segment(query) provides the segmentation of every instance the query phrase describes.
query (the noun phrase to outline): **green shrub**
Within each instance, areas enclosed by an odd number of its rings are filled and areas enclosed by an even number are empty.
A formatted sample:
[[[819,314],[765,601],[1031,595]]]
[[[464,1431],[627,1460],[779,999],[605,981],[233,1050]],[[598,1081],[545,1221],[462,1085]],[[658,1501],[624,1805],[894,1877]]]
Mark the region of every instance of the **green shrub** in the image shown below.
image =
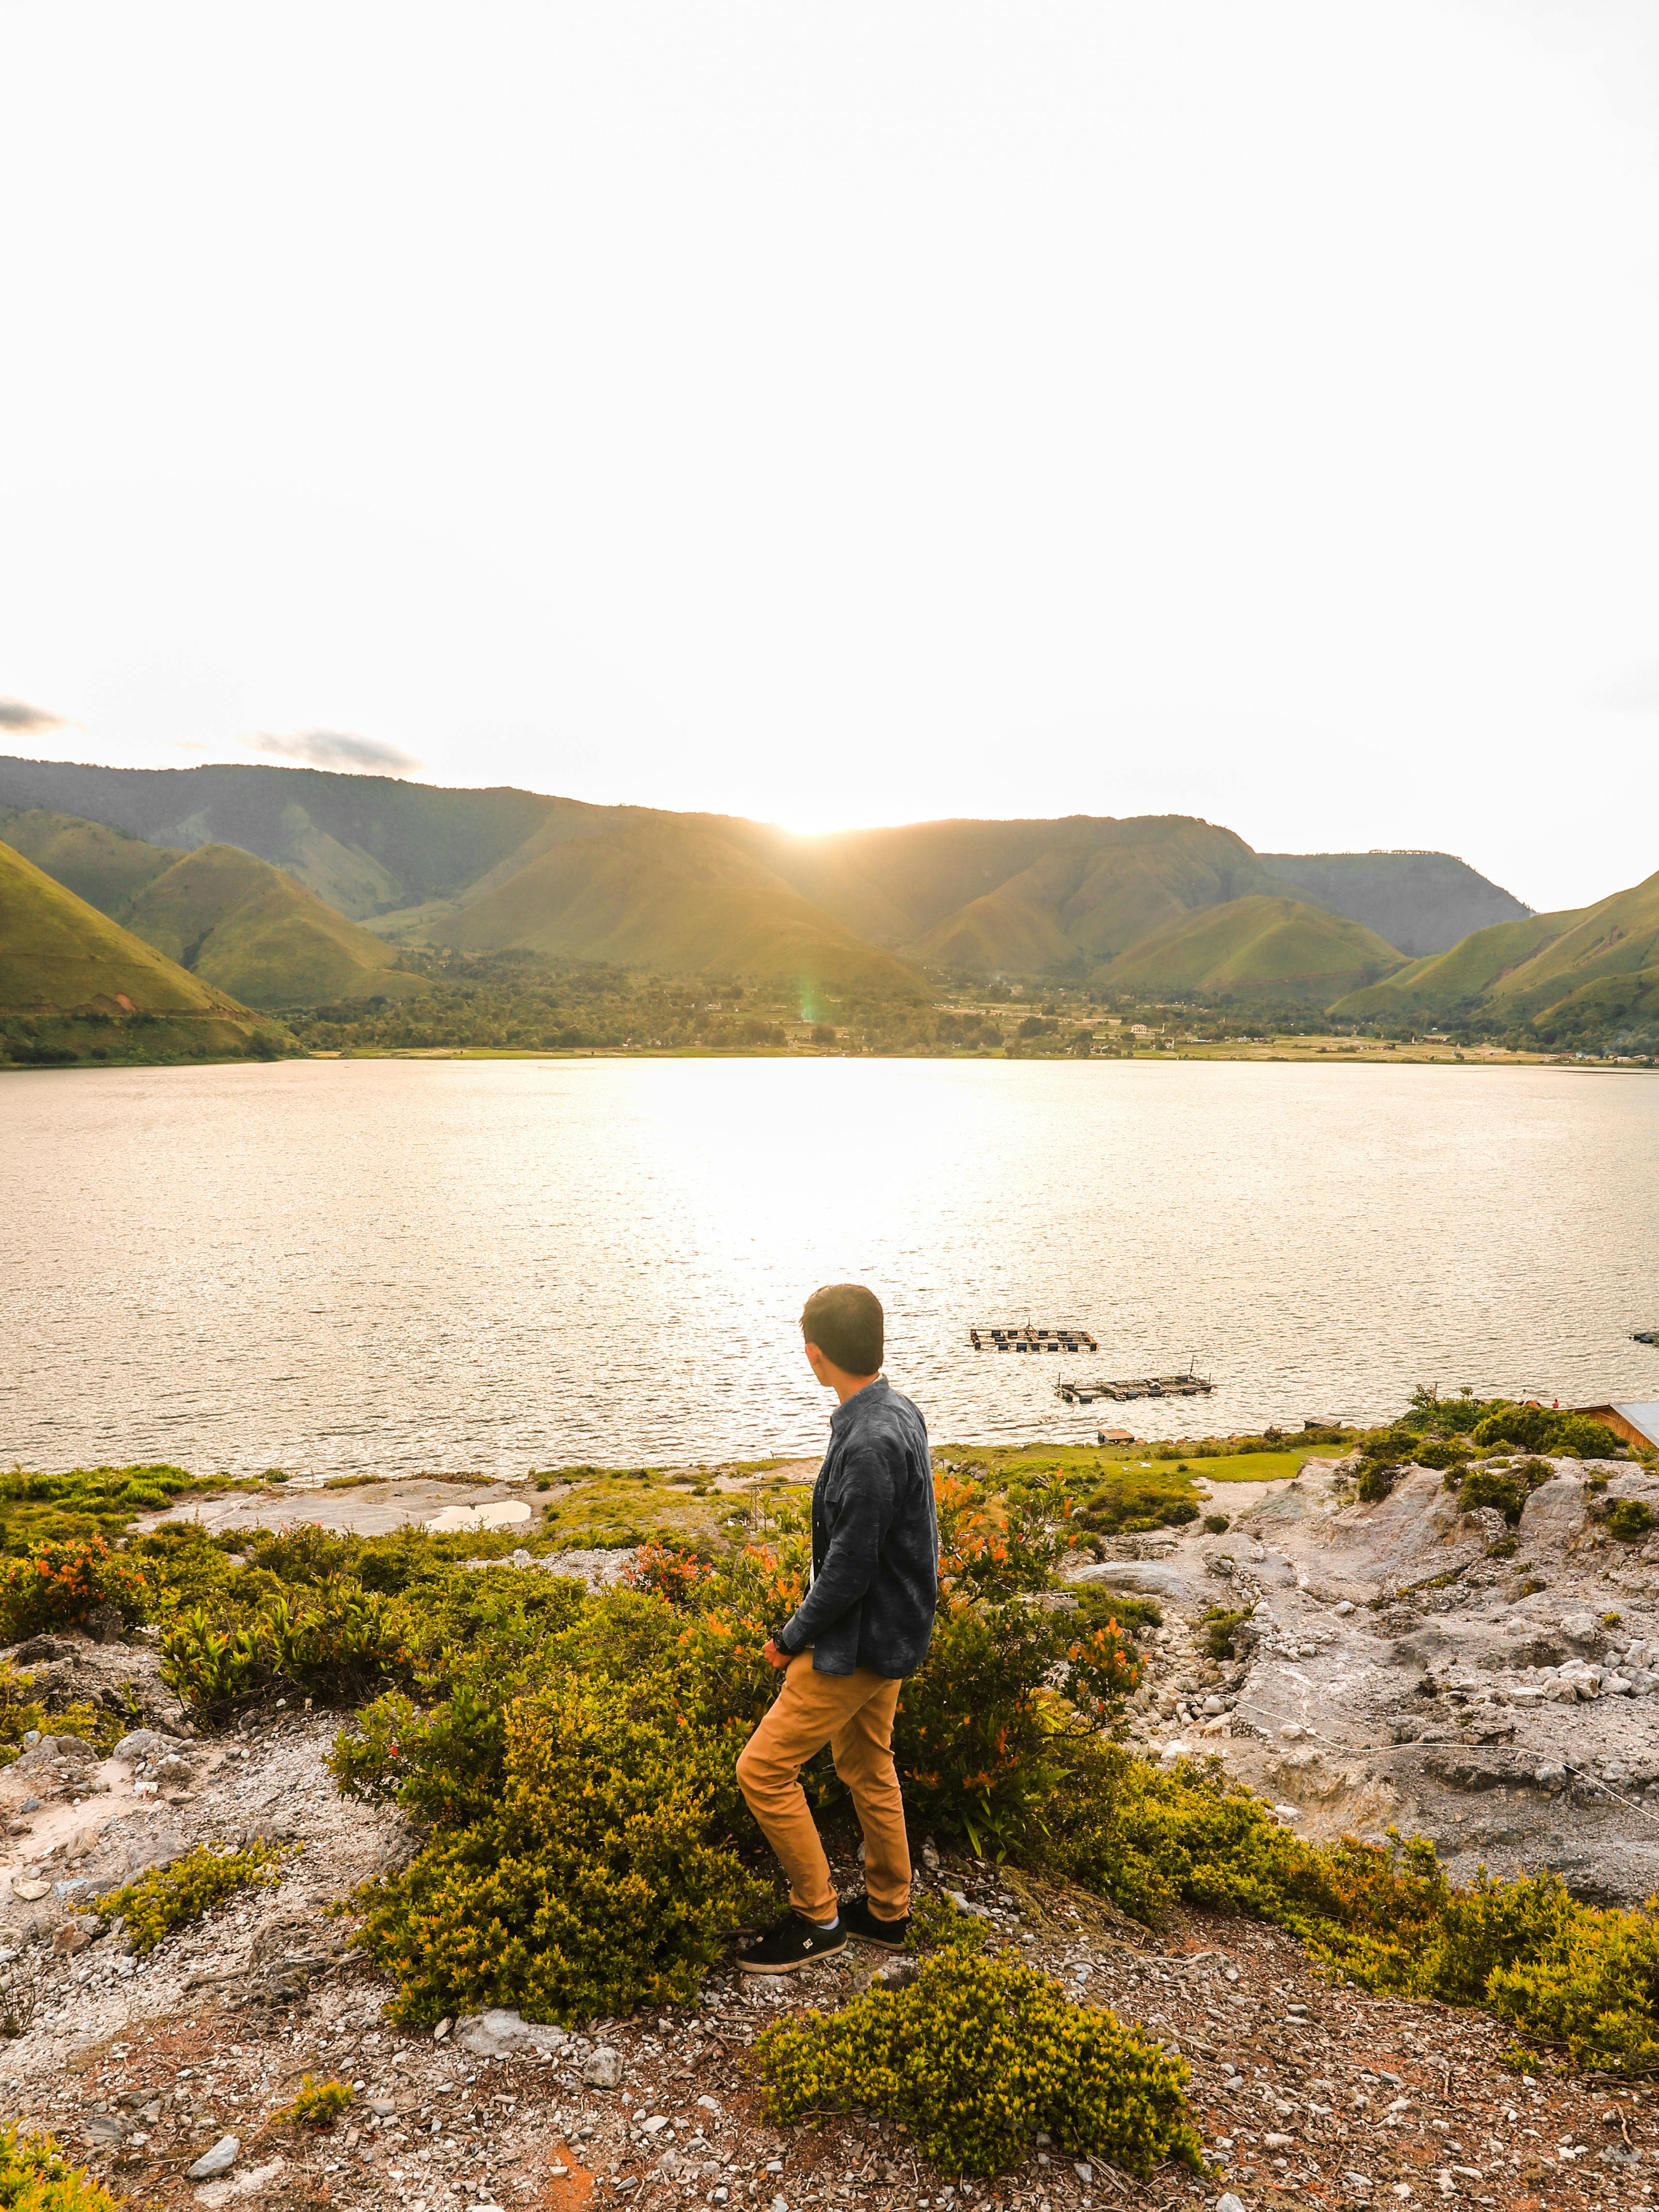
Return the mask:
[[[1413,1455],[1417,1464],[1434,1470],[1451,1470],[1465,1463],[1472,1455],[1472,1447],[1464,1441],[1436,1440],[1415,1449]]]
[[[1482,1401],[1467,1390],[1443,1400],[1431,1386],[1418,1386],[1413,1392],[1407,1412],[1401,1424],[1419,1432],[1445,1437],[1467,1436],[1495,1405],[1506,1402]]]
[[[117,2200],[83,2169],[66,2164],[66,2154],[50,2135],[23,2135],[17,2122],[0,2125],[0,2204],[11,2212],[117,2212]]]
[[[94,1745],[105,1756],[130,1723],[127,1718],[82,1702],[49,1714],[42,1703],[31,1697],[34,1676],[6,1662],[0,1662],[0,1769],[15,1763],[24,1749],[23,1738],[32,1730],[77,1737]]]
[[[1540,2041],[1565,2045],[1577,2062],[1646,2072],[1659,2063],[1659,1929],[1649,1912],[1589,1906],[1574,1899],[1553,1873],[1498,1883],[1482,1870],[1465,1889],[1453,1889],[1435,1859],[1432,1846],[1419,1838],[1395,1850],[1394,1889],[1414,1893],[1409,1911],[1401,1916],[1379,1884],[1372,1909],[1352,1930],[1333,1930],[1322,1945],[1332,1961],[1365,1986],[1406,1996],[1483,2007]]]
[[[1182,1902],[1273,1921],[1304,1940],[1328,1967],[1372,1990],[1420,2000],[1484,2008],[1540,2041],[1565,2045],[1578,2060],[1644,2072],[1659,2063],[1659,1926],[1647,1911],[1595,1907],[1574,1899],[1556,1875],[1497,1883],[1482,1870],[1470,1886],[1454,1888],[1426,1840],[1315,1846],[1278,1826],[1267,1806],[1210,1767],[1183,1761],[1167,1773],[1099,1741],[1079,1748],[1043,1855],[1050,1869],[1103,1892],[1141,1918]]]
[[[1526,1495],[1520,1482],[1510,1476],[1484,1468],[1473,1471],[1462,1479],[1459,1500],[1465,1512],[1489,1507],[1499,1510],[1511,1528],[1519,1522]]]
[[[1067,1511],[1080,1528],[1100,1534],[1187,1524],[1203,1510],[1194,1497],[1194,1477],[1166,1464],[1146,1468],[1135,1462],[1099,1462],[1082,1480],[1089,1486],[1085,1502],[1076,1506],[1051,1491],[1044,1502],[1048,1512]]]
[[[748,1871],[732,1838],[746,1823],[733,1767],[746,1732],[698,1711],[701,1689],[680,1655],[681,1624],[662,1600],[627,1593],[606,1602],[611,1636],[586,1638],[580,1669],[560,1668],[557,1649],[548,1650],[549,1677],[518,1698],[462,1680],[449,1707],[424,1722],[397,1698],[369,1711],[369,1741],[360,1749],[343,1738],[333,1765],[348,1794],[394,1796],[431,1826],[430,1839],[411,1866],[361,1891],[368,1950],[400,1983],[396,2016],[427,2023],[445,2014],[510,2005],[533,2020],[567,2021],[686,2001],[738,1929],[769,1909],[773,1889]]]
[[[1217,1771],[1182,1763],[1167,1773],[1097,1736],[1067,1743],[1065,1787],[1056,1794],[1046,1834],[1030,1838],[1027,1863],[1105,1894],[1137,1918],[1152,1919],[1182,1901],[1276,1919],[1304,1845],[1274,1820],[1267,1805],[1241,1788],[1229,1787]]]
[[[1142,1669],[1127,1638],[1114,1619],[1072,1636],[1067,1617],[1021,1604],[979,1605],[945,1593],[926,1662],[902,1687],[895,1722],[894,1755],[908,1801],[919,1818],[969,1839],[977,1854],[1013,1855],[1024,1830],[1042,1823],[1064,1769],[1056,1758],[1057,1728],[1064,1723],[1054,1710],[1054,1686],[1092,1719],[1103,1718],[1140,1680]]]
[[[1224,1534],[1231,1525],[1230,1517],[1224,1513],[1213,1512],[1204,1516],[1203,1526],[1206,1532],[1212,1534]]]
[[[1237,1630],[1252,1615],[1253,1606],[1231,1611],[1212,1607],[1206,1612],[1203,1623],[1205,1647],[1210,1657],[1218,1662],[1232,1659],[1235,1656],[1234,1638]]]
[[[1472,1434],[1474,1445],[1487,1449],[1505,1447],[1530,1453],[1564,1455],[1569,1452],[1591,1459],[1609,1457],[1619,1447],[1619,1440],[1609,1428],[1591,1418],[1537,1406],[1499,1402],[1477,1424]]]
[[[1635,1498],[1622,1498],[1616,1502],[1608,1516],[1607,1524],[1610,1534],[1621,1541],[1632,1542],[1640,1540],[1654,1525],[1654,1516],[1645,1503]]]
[[[968,1954],[984,1951],[988,1939],[988,1923],[981,1918],[959,1911],[949,1899],[935,1891],[922,1889],[914,1896],[904,1948],[915,1954],[943,1950]]]
[[[219,1627],[200,1606],[175,1620],[161,1641],[162,1677],[177,1695],[206,1717],[218,1718],[281,1687],[328,1703],[352,1702],[390,1680],[409,1680],[415,1662],[401,1618],[382,1595],[354,1582],[334,1577],[313,1588],[300,1585],[291,1603],[287,1595],[268,1595],[254,1616],[244,1624]]]
[[[252,1533],[245,1546],[252,1566],[272,1575],[282,1583],[317,1586],[356,1575],[363,1547],[361,1539],[311,1523],[302,1522],[275,1533],[262,1530]]]
[[[1398,1465],[1377,1463],[1364,1466],[1358,1475],[1356,1485],[1356,1495],[1363,1503],[1380,1503],[1389,1497],[1402,1470]]]
[[[269,1639],[258,1627],[216,1628],[204,1607],[197,1607],[167,1630],[161,1643],[162,1679],[185,1704],[204,1717],[217,1718],[267,1690],[273,1672]]]
[[[301,1692],[328,1703],[354,1702],[386,1681],[406,1675],[413,1659],[400,1623],[382,1597],[351,1581],[331,1578],[292,1607],[283,1598],[274,1601],[268,1612],[276,1674]]]
[[[1063,2156],[1108,2160],[1143,2178],[1166,2159],[1202,2172],[1200,2140],[1186,2118],[1187,2067],[1106,2011],[1073,2004],[1052,1978],[1000,1961],[951,1955],[927,1961],[912,1985],[896,1992],[873,1988],[829,2018],[817,2013],[769,2030],[757,2045],[769,2117],[777,2122],[860,2106],[905,2122],[928,2160],[948,2172],[990,2175],[1006,2171],[1025,2156],[1037,2131],[1046,2130]]]
[[[33,1544],[23,1556],[0,1559],[0,1644],[13,1644],[50,1629],[77,1624],[97,1607],[111,1604],[128,1623],[143,1617],[146,1593],[143,1577],[97,1535],[84,1538],[48,1539]]]
[[[1047,1491],[1014,1487],[1000,1500],[994,1499],[981,1483],[940,1474],[934,1478],[943,1578],[956,1588],[989,1599],[1006,1598],[1048,1588],[1055,1567],[1079,1540],[1076,1531],[1054,1525],[1048,1517],[1051,1502],[1059,1517],[1070,1514],[1070,1500],[1052,1501]]]
[[[351,2106],[355,2094],[350,2084],[335,2078],[319,2083],[307,2073],[303,2075],[301,2087],[295,2099],[281,2116],[297,2124],[321,2130],[331,2128],[338,2116]]]
[[[168,1619],[181,1610],[211,1601],[225,1594],[241,1572],[223,1547],[198,1522],[167,1522],[149,1534],[129,1540],[125,1554],[142,1571],[150,1595],[149,1617]]]
[[[285,1851],[263,1841],[257,1841],[238,1852],[210,1844],[198,1845],[162,1869],[152,1869],[131,1884],[101,1896],[94,1908],[103,1918],[123,1917],[135,1950],[142,1956],[152,1952],[175,1928],[196,1921],[242,1888],[277,1883]]]

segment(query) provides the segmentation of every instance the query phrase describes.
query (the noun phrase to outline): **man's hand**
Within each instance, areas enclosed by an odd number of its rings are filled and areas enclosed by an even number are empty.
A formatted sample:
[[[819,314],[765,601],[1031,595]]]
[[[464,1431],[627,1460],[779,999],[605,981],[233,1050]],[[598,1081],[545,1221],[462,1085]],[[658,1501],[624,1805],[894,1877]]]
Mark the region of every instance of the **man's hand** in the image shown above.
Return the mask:
[[[769,1638],[763,1647],[763,1656],[773,1668],[780,1669],[785,1668],[789,1665],[792,1655],[781,1650],[772,1638]]]

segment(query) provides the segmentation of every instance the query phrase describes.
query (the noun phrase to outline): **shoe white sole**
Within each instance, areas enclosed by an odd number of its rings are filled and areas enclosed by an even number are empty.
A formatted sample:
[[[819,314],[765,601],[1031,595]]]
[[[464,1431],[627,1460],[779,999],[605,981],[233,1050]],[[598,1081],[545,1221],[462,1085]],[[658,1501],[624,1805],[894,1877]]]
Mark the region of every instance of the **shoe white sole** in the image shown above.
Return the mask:
[[[839,1955],[847,1948],[844,1942],[799,1960],[787,1962],[754,1962],[740,1954],[734,1961],[739,1972],[759,1976],[780,1976],[793,1973],[819,1963],[823,1960]]]

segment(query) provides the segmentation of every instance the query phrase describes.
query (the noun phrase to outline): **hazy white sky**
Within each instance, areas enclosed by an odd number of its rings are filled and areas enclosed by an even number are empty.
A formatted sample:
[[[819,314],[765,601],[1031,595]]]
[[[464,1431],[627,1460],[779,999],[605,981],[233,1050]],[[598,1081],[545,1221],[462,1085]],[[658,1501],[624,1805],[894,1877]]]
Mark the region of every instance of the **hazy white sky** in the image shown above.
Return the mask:
[[[1652,872],[1659,708],[1659,9],[1651,0],[1088,0],[1088,4],[0,4],[0,694],[62,724],[0,707],[0,750],[155,765],[222,758],[409,759],[425,779],[757,814],[810,829],[954,814],[1194,811],[1273,850],[1423,844],[1457,850],[1539,907],[1578,903]]]

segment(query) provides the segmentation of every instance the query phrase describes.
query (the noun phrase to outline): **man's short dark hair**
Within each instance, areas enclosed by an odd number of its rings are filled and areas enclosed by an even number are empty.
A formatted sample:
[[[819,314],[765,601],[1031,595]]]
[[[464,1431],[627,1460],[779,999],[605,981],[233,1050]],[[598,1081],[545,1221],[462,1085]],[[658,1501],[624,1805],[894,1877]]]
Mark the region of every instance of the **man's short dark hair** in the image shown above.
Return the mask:
[[[854,1376],[871,1376],[881,1370],[884,1348],[884,1315],[879,1301],[868,1288],[854,1283],[826,1285],[811,1294],[799,1318],[805,1340],[816,1346],[834,1365]]]

